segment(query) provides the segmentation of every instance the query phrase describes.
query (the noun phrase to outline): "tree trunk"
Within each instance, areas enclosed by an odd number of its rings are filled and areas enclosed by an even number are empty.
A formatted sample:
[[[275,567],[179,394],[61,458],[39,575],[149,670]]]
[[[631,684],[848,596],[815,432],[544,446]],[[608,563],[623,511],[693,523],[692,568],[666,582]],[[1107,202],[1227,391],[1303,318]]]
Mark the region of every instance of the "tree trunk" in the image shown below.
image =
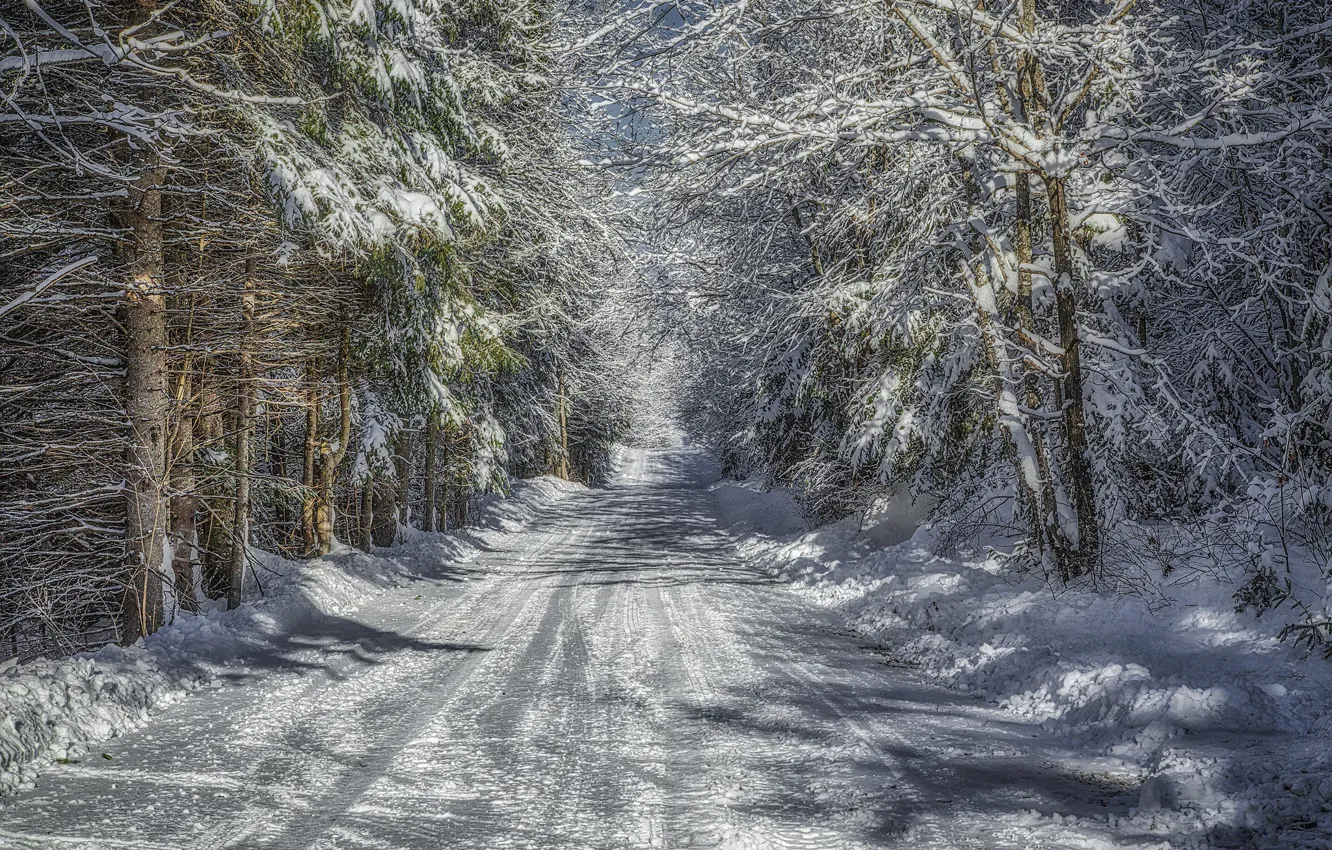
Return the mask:
[[[326,442],[322,445],[318,496],[315,515],[318,538],[318,553],[322,555],[331,552],[333,543],[335,516],[334,503],[337,472],[347,454],[351,437],[350,336],[350,327],[344,324],[339,349],[338,373],[339,411],[339,438],[336,448]]]
[[[1037,453],[1042,465],[1043,491],[1040,506],[1046,536],[1055,552],[1060,571],[1066,580],[1089,570],[1096,559],[1099,546],[1099,528],[1089,465],[1086,456],[1085,417],[1076,312],[1077,308],[1071,238],[1064,185],[1062,179],[1045,177],[1054,261],[1057,319],[1063,353],[1059,358],[1062,377],[1053,384],[1054,405],[1060,411],[1064,427],[1065,469],[1071,486],[1077,534],[1071,536],[1064,530],[1059,507],[1061,497],[1049,475],[1044,444],[1038,438]],[[1040,62],[1028,49],[1019,54],[1018,81],[1022,117],[1037,136],[1055,132],[1047,118],[1048,95]],[[1031,224],[1033,220],[1029,172],[1019,171],[1017,191],[1018,217],[1015,247],[1020,262],[1030,262],[1032,251]],[[1035,36],[1038,24],[1035,0],[1019,0],[1018,27],[1026,34]],[[1027,311],[1023,326],[1033,328],[1030,273],[1020,273],[1018,308]],[[1038,410],[1041,400],[1034,375],[1026,378],[1028,406]]]
[[[1030,266],[1034,259],[1032,225],[1034,220],[1029,171],[1017,171],[1016,176],[1016,215],[1014,248],[1018,264],[1018,291],[1015,301],[1017,330],[1021,343],[1039,357],[1035,340],[1038,335],[1033,304],[1033,280]],[[1050,478],[1045,439],[1038,423],[1029,432],[1038,464],[1039,484],[1037,489],[1024,488],[1023,509],[1026,514],[1031,536],[1036,540],[1038,553],[1044,553],[1047,543],[1056,548],[1059,544],[1057,505]],[[1042,410],[1044,403],[1040,388],[1038,374],[1024,363],[1021,367],[1022,395],[1028,410]],[[1023,102],[1029,98],[1024,89]]]
[[[1016,481],[1015,487],[1020,508],[1033,523],[1032,527],[1040,547],[1042,525],[1035,507],[1041,491],[1046,488],[1039,456],[1041,448],[1040,437],[1029,428],[1029,417],[1023,413],[1020,402],[1025,376],[1025,366],[1019,349],[1015,353],[1009,333],[1023,337],[1023,318],[1030,325],[1031,272],[1019,272],[1020,281],[1025,275],[1025,310],[1022,300],[1023,283],[1019,283],[1018,301],[1011,331],[1000,314],[1000,287],[996,286],[985,260],[986,245],[981,234],[974,233],[967,267],[969,287],[976,312],[977,327],[995,373],[994,397],[999,424],[1007,438],[1009,448],[1012,452]],[[981,192],[966,161],[959,159],[970,217],[981,218],[975,207]],[[1024,248],[1019,237],[1016,252],[1021,263]],[[1026,260],[1031,261],[1030,240],[1025,244]],[[1019,202],[1019,217],[1024,215]]]
[[[172,566],[176,604],[187,611],[198,611],[198,601],[195,596],[194,555],[197,537],[197,514],[200,503],[194,465],[194,436],[195,412],[185,408],[192,407],[192,384],[190,371],[187,367],[181,375],[176,396],[177,414],[170,455],[171,483],[171,522],[170,531],[174,546]]]
[[[441,467],[441,474],[444,483],[441,495],[438,500],[438,516],[436,520],[436,528],[440,531],[447,531],[451,528],[450,517],[450,502],[452,491],[452,472],[450,464],[450,435],[448,429],[443,429],[440,435]]]
[[[314,555],[319,548],[316,524],[316,509],[318,481],[316,477],[316,458],[318,442],[319,415],[318,372],[316,363],[312,358],[307,365],[307,385],[305,397],[305,430],[303,448],[303,465],[302,482],[304,489],[302,500],[302,533],[305,556]]]
[[[370,529],[372,543],[377,547],[390,547],[396,542],[398,530],[397,482],[377,478],[373,483],[373,514]]]
[[[286,556],[299,556],[304,550],[302,523],[299,509],[293,510],[291,501],[282,494],[278,494],[273,506],[275,522],[280,535],[277,545],[281,553]],[[293,480],[290,473],[287,456],[288,426],[281,413],[270,409],[266,418],[266,431],[269,448],[268,457],[271,464],[270,472],[276,480],[299,482],[299,476]]]
[[[1016,214],[1013,243],[1017,264],[1018,291],[1015,298],[1015,324],[1018,338],[1029,348],[1035,335],[1035,325],[1032,301],[1032,273],[1030,268],[1033,258],[1032,233],[1032,213],[1029,172],[1020,171],[1015,174]],[[1043,476],[1036,490],[1022,484],[1019,477],[1020,508],[1026,516],[1031,535],[1037,542],[1037,549],[1043,551],[1046,525],[1043,511],[1045,483]],[[1020,392],[1029,409],[1039,409],[1035,376],[1023,363],[1019,368],[1022,386]],[[1034,453],[1043,454],[1040,433],[1030,431]]]
[[[373,478],[368,478],[363,483],[361,488],[360,531],[359,547],[366,552],[370,552],[373,547],[373,527],[375,518],[374,509],[374,485]]]
[[[557,394],[557,412],[559,427],[560,453],[555,472],[558,477],[568,481],[570,477],[569,452],[568,412],[567,389],[563,370],[561,370],[558,377]]]
[[[450,505],[451,513],[451,528],[460,529],[467,525],[470,490],[466,467],[467,459],[466,447],[467,437],[465,431],[454,434],[454,450],[457,451],[461,462],[459,468],[451,479]]]
[[[1090,465],[1087,458],[1087,444],[1074,273],[1070,227],[1063,180],[1047,177],[1046,183],[1051,224],[1056,282],[1056,304],[1061,346],[1062,396],[1065,460],[1077,523],[1077,540],[1068,542],[1073,546],[1065,570],[1068,579],[1091,571],[1099,553],[1099,526]]]
[[[227,607],[232,610],[241,604],[248,545],[251,491],[250,482],[250,459],[256,399],[254,352],[255,340],[256,272],[256,259],[252,249],[247,256],[241,303],[242,323],[238,362],[236,448],[234,462],[235,486],[235,502],[233,516],[233,543],[228,573]]]
[[[423,524],[424,530],[431,532],[437,531],[437,472],[436,457],[438,449],[439,435],[439,419],[433,412],[428,417],[425,439],[424,454],[424,491]]]
[[[200,561],[202,591],[205,598],[213,599],[226,594],[231,543],[230,520],[232,511],[230,498],[220,498],[215,480],[201,501],[202,510],[197,527],[197,537]],[[197,449],[219,449],[225,441],[225,430],[222,418],[222,403],[214,381],[204,372],[201,378],[198,419],[194,427],[194,440]]]
[[[460,529],[467,525],[468,519],[470,496],[470,489],[465,481],[459,484],[454,494],[453,509],[453,528]]]
[[[410,483],[412,472],[411,456],[413,445],[412,433],[404,429],[394,439],[394,459],[396,492],[395,497],[398,513],[398,522],[403,526],[410,525]]]
[[[167,513],[165,480],[168,413],[165,298],[160,285],[164,271],[161,185],[167,170],[158,163],[144,169],[130,191],[125,221],[130,232],[126,254],[128,277],[122,309],[127,336],[126,357],[126,410],[131,428],[126,453],[127,480],[126,533],[127,577],[122,613],[121,638],[127,644],[155,631],[162,623],[162,572]]]

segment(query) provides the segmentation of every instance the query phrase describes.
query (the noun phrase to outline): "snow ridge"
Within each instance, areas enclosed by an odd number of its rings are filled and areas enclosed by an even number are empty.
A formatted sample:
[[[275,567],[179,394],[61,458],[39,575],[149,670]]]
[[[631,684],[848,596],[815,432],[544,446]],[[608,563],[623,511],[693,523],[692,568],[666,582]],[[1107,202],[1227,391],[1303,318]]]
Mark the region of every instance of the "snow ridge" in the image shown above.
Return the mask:
[[[169,626],[129,647],[111,646],[65,659],[38,659],[0,671],[0,797],[31,786],[44,768],[55,761],[79,759],[104,741],[145,724],[154,713],[202,689],[220,687],[219,675],[242,664],[245,653],[261,649],[303,621],[346,613],[387,589],[427,575],[435,569],[468,561],[490,537],[519,530],[579,486],[549,476],[518,483],[508,498],[485,496],[474,526],[455,534],[426,533],[404,528],[399,545],[368,554],[342,546],[329,556],[296,562],[268,552],[252,551],[253,569],[247,574],[246,603],[232,612],[213,608],[198,614],[180,613]]]
[[[1140,796],[1132,825],[1166,836],[1178,846],[1326,847],[1332,828],[1332,745],[1332,677],[1324,664],[1279,641],[1280,622],[1234,611],[1233,586],[1214,578],[1165,587],[1171,602],[1165,609],[1139,598],[1115,598],[1089,590],[1052,591],[1042,580],[1011,575],[993,560],[961,561],[936,556],[928,527],[901,541],[883,546],[880,525],[901,518],[879,516],[879,523],[849,519],[806,533],[791,530],[789,522],[755,523],[755,505],[744,506],[737,485],[727,484],[728,498],[719,499],[725,521],[738,531],[743,552],[802,596],[839,612],[893,664],[912,668],[925,678],[980,697],[1040,726],[1085,758],[1087,771],[1137,784]],[[767,504],[781,494],[765,493]]]

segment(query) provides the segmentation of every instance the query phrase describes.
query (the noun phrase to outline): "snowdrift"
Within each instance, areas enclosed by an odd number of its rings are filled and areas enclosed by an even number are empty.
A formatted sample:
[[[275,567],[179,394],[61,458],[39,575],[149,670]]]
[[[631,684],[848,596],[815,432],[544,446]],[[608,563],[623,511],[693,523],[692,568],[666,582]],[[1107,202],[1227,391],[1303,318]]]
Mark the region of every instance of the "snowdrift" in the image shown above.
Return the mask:
[[[471,558],[489,536],[519,530],[578,485],[547,477],[518,483],[509,497],[485,496],[474,525],[457,534],[433,534],[404,529],[400,545],[368,554],[343,546],[329,556],[303,561],[291,561],[267,552],[253,551],[254,569],[247,574],[246,602],[234,611],[210,610],[197,614],[180,613],[171,625],[130,647],[111,646],[65,659],[31,661],[0,673],[0,796],[31,785],[43,767],[57,760],[80,757],[99,743],[145,723],[155,710],[179,701],[194,691],[214,685],[229,663],[265,646],[308,619],[345,614],[384,590]]]
[[[1332,848],[1332,676],[1326,663],[1276,639],[1281,622],[1234,611],[1234,586],[1214,577],[1193,576],[1162,588],[1165,599],[1114,598],[1089,590],[1053,590],[1042,581],[1011,575],[992,560],[962,561],[936,557],[928,528],[902,538],[902,506],[863,523],[853,518],[805,533],[792,528],[789,508],[772,508],[780,493],[766,493],[744,500],[745,484],[716,485],[722,521],[736,529],[742,552],[802,595],[842,613],[853,629],[870,640],[888,660],[932,681],[977,695],[1035,723],[1087,757],[1088,769],[1138,783],[1140,796],[1133,826],[1197,846]]]

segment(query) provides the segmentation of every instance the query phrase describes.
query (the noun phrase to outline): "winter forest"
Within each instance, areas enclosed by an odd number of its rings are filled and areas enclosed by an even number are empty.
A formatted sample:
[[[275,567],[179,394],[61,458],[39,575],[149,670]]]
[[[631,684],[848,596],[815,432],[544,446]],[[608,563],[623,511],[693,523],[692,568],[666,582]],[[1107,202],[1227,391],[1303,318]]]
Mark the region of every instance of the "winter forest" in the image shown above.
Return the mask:
[[[400,524],[431,530],[464,523],[470,494],[502,487],[510,474],[595,478],[604,472],[606,445],[624,432],[627,410],[605,306],[616,276],[614,245],[595,213],[597,184],[578,179],[573,136],[565,130],[541,9],[429,3],[120,3],[30,3],[5,13],[4,292],[3,627],[12,649],[134,640],[209,597],[239,603],[248,545],[302,557],[328,552],[336,539],[366,547],[391,544]]]
[[[0,793],[0,847],[107,847],[76,799],[131,793],[77,765],[193,691],[269,667],[262,701],[236,688],[188,697],[224,718],[320,730],[333,710],[281,703],[282,683],[336,665],[350,713],[378,706],[316,766],[270,742],[246,788],[329,775],[338,792],[303,806],[248,799],[273,827],[217,807],[218,831],[143,835],[144,847],[1244,847],[1332,847],[1332,338],[1332,1],[1273,0],[0,0],[0,660]],[[958,767],[939,767],[888,814],[886,735],[949,742],[919,756],[934,765],[978,751],[969,719],[890,732],[903,675],[937,690],[931,710],[963,693],[990,724],[1032,722],[1034,744],[984,744],[1031,788],[991,787]],[[434,770],[487,795],[544,800],[522,817],[467,808],[455,833],[416,826],[446,798],[369,811],[393,741],[436,726]],[[468,742],[458,718],[501,693],[557,732],[550,742],[477,710]],[[705,751],[728,753],[705,806],[668,767]],[[437,662],[439,705],[369,677]],[[147,755],[105,751],[103,770],[159,770]],[[625,763],[655,757],[663,780],[617,779]],[[587,791],[532,791],[522,780],[549,772]],[[576,741],[597,736],[626,743],[594,764]],[[752,725],[713,729],[723,712],[758,712]],[[861,753],[854,783],[830,740]],[[311,826],[326,803],[344,824]]]

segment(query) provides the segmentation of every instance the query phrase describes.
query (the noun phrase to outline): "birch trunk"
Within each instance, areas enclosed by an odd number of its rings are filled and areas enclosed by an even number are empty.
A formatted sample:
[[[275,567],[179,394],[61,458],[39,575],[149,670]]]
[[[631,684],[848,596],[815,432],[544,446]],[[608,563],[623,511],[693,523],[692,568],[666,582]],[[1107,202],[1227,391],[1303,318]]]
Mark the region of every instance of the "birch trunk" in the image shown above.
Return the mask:
[[[1088,454],[1077,316],[1077,300],[1069,218],[1064,180],[1044,174],[1054,265],[1057,319],[1062,353],[1059,358],[1061,375],[1054,385],[1054,399],[1063,424],[1063,467],[1072,501],[1072,524],[1059,507],[1069,497],[1051,480],[1043,505],[1047,528],[1058,528],[1047,533],[1055,550],[1064,580],[1089,572],[1099,555],[1099,526]],[[1025,119],[1036,135],[1052,135],[1058,130],[1051,126],[1048,105],[1050,100],[1040,63],[1030,51],[1023,51],[1019,60],[1019,92]],[[1020,0],[1018,27],[1026,34],[1036,36],[1038,24],[1035,0]],[[1026,200],[1025,220],[1029,229],[1031,220],[1030,186],[1025,174],[1021,174],[1019,204]],[[1030,257],[1030,229],[1027,230],[1027,252]]]
[[[1037,446],[1027,426],[1027,419],[1018,401],[1023,381],[1023,366],[1020,356],[1014,357],[1007,335],[1012,332],[1005,324],[999,308],[1000,294],[989,271],[985,256],[987,252],[998,252],[980,233],[974,233],[968,248],[969,258],[963,266],[976,314],[977,326],[995,372],[994,393],[999,423],[1013,452],[1019,498],[1024,506],[1030,503],[1043,488],[1037,456]],[[964,161],[959,160],[968,206],[973,220],[981,217],[975,206],[980,193],[973,174]]]
[[[1015,173],[1016,213],[1013,244],[1018,266],[1018,291],[1015,301],[1016,322],[1019,339],[1035,354],[1040,354],[1035,341],[1039,334],[1033,303],[1033,280],[1031,267],[1034,257],[1034,211],[1031,188],[1031,172],[1024,169]],[[1026,489],[1023,508],[1028,518],[1028,526],[1041,554],[1045,553],[1047,546],[1058,555],[1061,545],[1058,523],[1058,507],[1051,481],[1047,451],[1043,434],[1038,428],[1029,431],[1037,466],[1039,485],[1036,490]],[[1018,55],[1018,117],[1034,128],[1043,121],[1043,111],[1037,92],[1037,66],[1034,54],[1025,49]],[[1022,396],[1028,409],[1041,411],[1044,403],[1037,374],[1025,365],[1021,368]],[[1032,36],[1036,29],[1035,0],[1021,0],[1017,24],[1022,32]]]

